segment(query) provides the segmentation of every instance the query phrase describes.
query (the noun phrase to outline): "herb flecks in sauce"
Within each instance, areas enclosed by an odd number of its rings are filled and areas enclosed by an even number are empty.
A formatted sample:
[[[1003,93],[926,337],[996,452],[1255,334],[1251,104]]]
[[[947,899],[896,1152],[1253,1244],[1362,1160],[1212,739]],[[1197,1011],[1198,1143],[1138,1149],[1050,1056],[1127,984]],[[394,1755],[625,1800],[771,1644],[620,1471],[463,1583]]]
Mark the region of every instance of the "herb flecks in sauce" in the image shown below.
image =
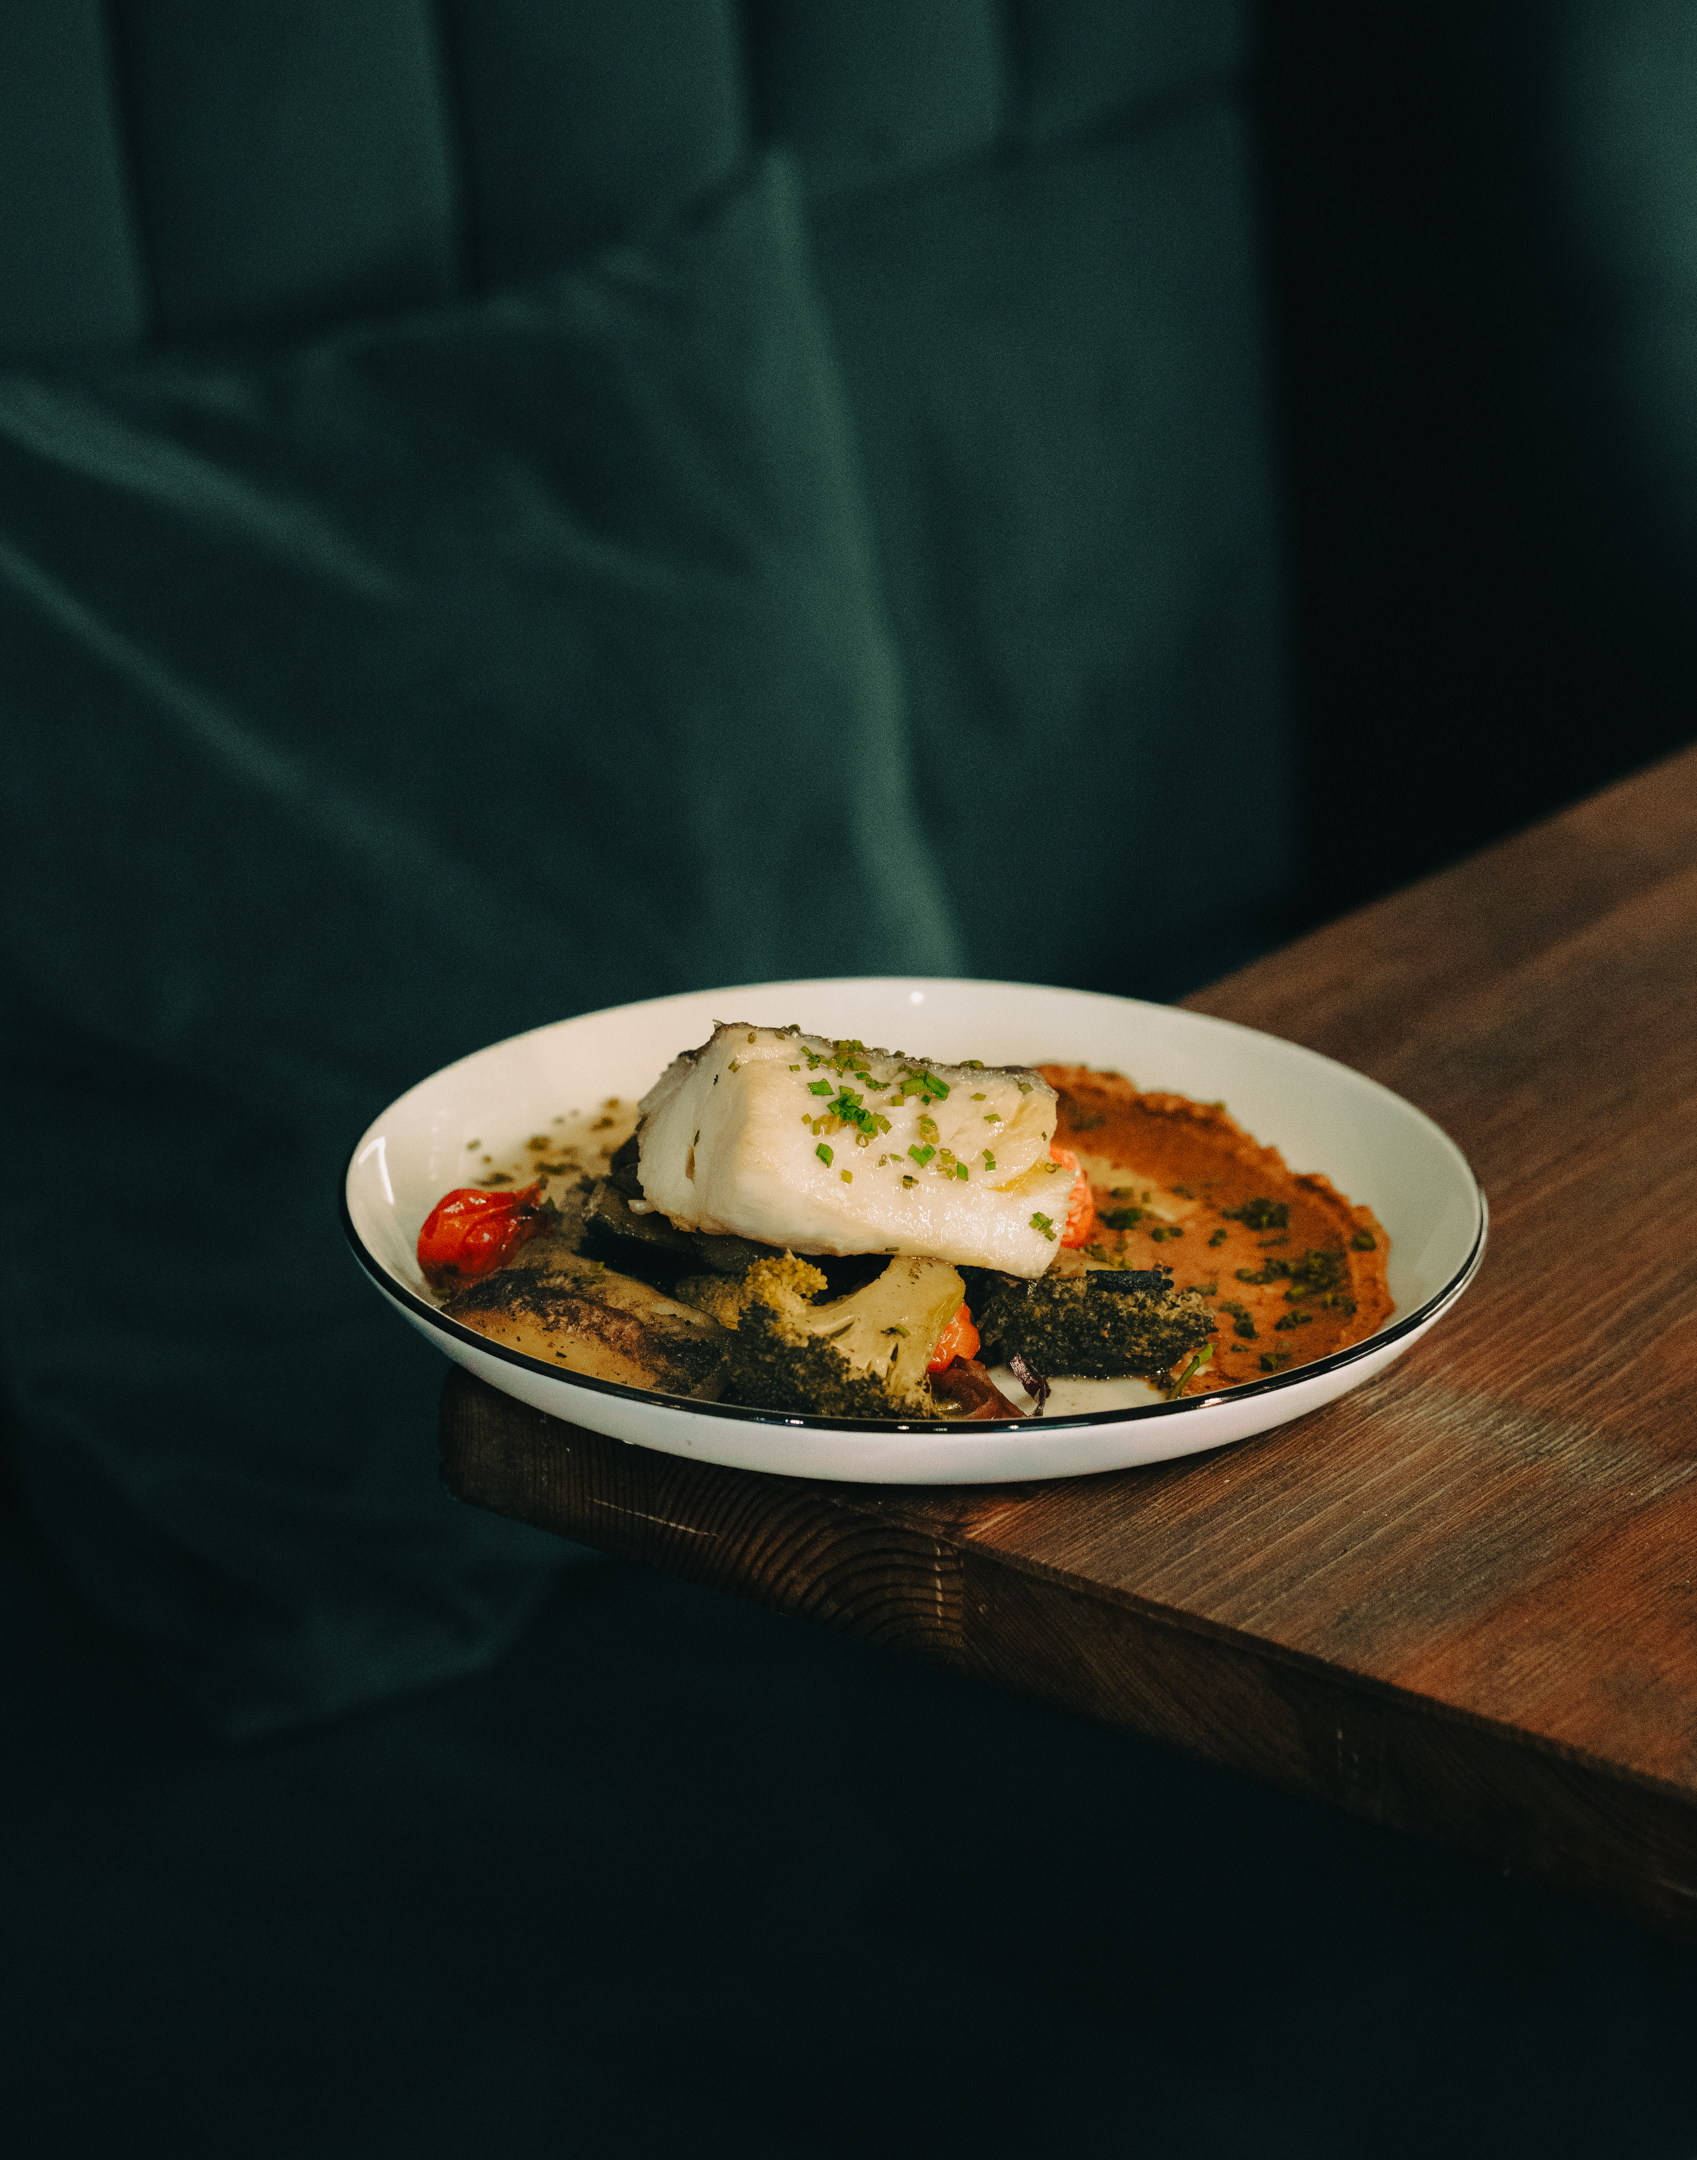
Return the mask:
[[[1220,1314],[1213,1361],[1186,1384],[1192,1394],[1267,1377],[1360,1340],[1380,1325],[1393,1309],[1384,1277],[1388,1239],[1366,1209],[1353,1207],[1323,1175],[1291,1172],[1279,1155],[1239,1127],[1224,1106],[1139,1090],[1121,1076],[1061,1066],[1039,1068],[1061,1096],[1057,1141],[1078,1153],[1095,1189],[1099,1221],[1115,1235],[1112,1250],[1095,1244],[1078,1261],[1122,1269],[1170,1268],[1176,1288],[1200,1290]]]

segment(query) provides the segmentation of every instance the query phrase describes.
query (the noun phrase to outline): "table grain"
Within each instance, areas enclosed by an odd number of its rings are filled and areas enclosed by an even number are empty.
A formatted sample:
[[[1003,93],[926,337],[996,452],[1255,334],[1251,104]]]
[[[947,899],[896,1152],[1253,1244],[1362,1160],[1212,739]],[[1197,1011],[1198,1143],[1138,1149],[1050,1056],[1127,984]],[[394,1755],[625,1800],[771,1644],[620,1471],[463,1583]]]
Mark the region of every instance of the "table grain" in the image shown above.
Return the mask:
[[[1697,1937],[1697,748],[1437,876],[1333,924],[1185,1002],[1311,1046],[1380,1079],[1438,1119],[1471,1159],[1492,1204],[1491,1248],[1460,1306],[1376,1382],[1289,1426],[1207,1456],[1088,1478],[979,1488],[876,1488],[784,1479],[668,1457],[607,1440],[532,1411],[455,1370],[443,1393],[442,1471],[456,1495],[617,1554],[893,1645],[1623,1908],[1673,1933]]]

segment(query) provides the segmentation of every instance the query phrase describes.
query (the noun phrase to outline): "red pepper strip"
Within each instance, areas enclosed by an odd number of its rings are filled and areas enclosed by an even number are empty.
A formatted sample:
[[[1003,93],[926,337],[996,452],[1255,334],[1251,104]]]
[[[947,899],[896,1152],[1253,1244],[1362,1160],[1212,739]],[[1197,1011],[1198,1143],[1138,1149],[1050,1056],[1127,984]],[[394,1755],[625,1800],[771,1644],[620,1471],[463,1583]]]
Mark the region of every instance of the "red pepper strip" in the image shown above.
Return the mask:
[[[438,1290],[495,1272],[521,1246],[544,1227],[545,1217],[538,1204],[541,1182],[515,1192],[462,1187],[445,1194],[426,1219],[418,1238],[417,1257],[426,1280]]]
[[[927,1366],[927,1371],[933,1374],[945,1372],[957,1356],[969,1360],[976,1357],[980,1347],[980,1338],[968,1306],[964,1302],[943,1331]]]
[[[957,1358],[946,1371],[932,1378],[933,1390],[963,1404],[966,1410],[965,1421],[1018,1420],[1024,1416],[996,1387],[982,1364],[966,1358]]]
[[[1097,1220],[1090,1183],[1073,1151],[1051,1144],[1050,1157],[1074,1172],[1074,1182],[1069,1195],[1064,1224],[1059,1242],[1063,1248],[1082,1248],[1096,1234]]]

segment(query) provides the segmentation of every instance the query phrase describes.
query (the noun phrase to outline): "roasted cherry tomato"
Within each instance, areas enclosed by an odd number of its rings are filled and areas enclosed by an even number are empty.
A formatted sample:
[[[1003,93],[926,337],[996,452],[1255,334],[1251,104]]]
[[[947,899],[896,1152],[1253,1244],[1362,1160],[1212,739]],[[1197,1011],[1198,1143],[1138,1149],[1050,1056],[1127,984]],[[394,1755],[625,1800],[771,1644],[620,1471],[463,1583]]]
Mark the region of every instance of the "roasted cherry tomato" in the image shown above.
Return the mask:
[[[1069,1197],[1060,1243],[1062,1247],[1081,1248],[1096,1234],[1097,1222],[1090,1182],[1071,1150],[1051,1144],[1050,1157],[1074,1172],[1074,1182]]]
[[[956,1358],[975,1359],[980,1347],[980,1337],[974,1325],[969,1307],[963,1303],[945,1328],[928,1363],[927,1371],[933,1374],[945,1372]]]
[[[538,1202],[542,1187],[539,1183],[518,1191],[459,1188],[444,1195],[427,1218],[418,1238],[417,1257],[426,1280],[438,1290],[488,1274],[503,1265],[520,1246],[544,1227],[545,1217]]]

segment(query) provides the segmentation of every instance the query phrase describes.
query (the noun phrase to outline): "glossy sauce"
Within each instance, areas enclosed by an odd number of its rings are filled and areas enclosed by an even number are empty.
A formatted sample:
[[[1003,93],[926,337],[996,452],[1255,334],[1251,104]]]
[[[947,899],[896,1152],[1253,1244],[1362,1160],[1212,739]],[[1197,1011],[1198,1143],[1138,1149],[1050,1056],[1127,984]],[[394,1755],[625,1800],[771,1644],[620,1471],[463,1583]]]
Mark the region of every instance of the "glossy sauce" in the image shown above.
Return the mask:
[[[1092,1185],[1099,1218],[1097,1235],[1081,1254],[1063,1256],[1063,1264],[1170,1268],[1176,1288],[1198,1288],[1220,1314],[1212,1363],[1188,1383],[1185,1393],[1200,1393],[1284,1371],[1360,1341],[1379,1327],[1394,1309],[1386,1279],[1389,1239],[1369,1209],[1352,1205],[1321,1173],[1292,1173],[1277,1150],[1260,1145],[1224,1108],[1165,1093],[1140,1093],[1128,1078],[1083,1067],[1051,1065],[1038,1068],[1061,1097],[1058,1143],[1074,1150]]]

